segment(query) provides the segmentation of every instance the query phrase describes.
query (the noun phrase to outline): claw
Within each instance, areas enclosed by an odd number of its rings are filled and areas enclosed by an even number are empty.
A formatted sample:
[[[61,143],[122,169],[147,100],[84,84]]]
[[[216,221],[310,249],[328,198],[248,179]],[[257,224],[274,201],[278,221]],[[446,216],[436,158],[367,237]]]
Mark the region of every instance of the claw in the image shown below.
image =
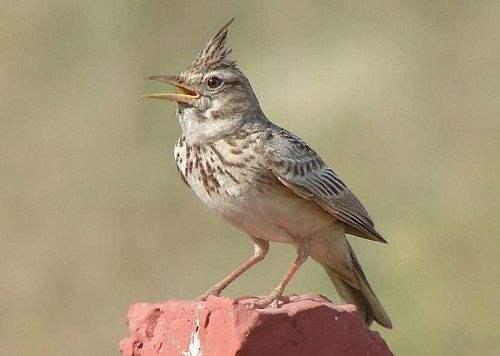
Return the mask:
[[[269,306],[270,305],[275,306],[271,304],[273,304],[277,299],[277,298],[268,297],[270,298],[263,298],[252,302],[249,307],[251,308],[249,309],[263,309]],[[277,302],[275,305],[277,306]]]
[[[251,303],[250,303],[249,307],[252,309],[263,309],[270,306],[270,307],[275,308],[279,308],[280,304],[284,304],[290,302],[290,298],[287,296],[283,296],[281,295],[281,291],[277,290],[274,290],[269,297],[261,298],[259,298]]]
[[[210,288],[207,292],[200,296],[195,299],[195,301],[206,301],[209,296],[220,296],[221,291],[215,288]]]

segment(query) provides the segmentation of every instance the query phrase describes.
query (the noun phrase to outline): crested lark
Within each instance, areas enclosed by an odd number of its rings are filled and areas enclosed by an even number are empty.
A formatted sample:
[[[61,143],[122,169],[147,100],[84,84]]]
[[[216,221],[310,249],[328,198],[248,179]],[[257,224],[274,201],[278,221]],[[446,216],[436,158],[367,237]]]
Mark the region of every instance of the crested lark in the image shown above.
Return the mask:
[[[254,265],[263,260],[268,251],[270,241],[288,243],[296,247],[297,257],[284,277],[268,298],[255,301],[251,306],[261,308],[272,304],[276,306],[286,285],[309,256],[322,265],[344,302],[355,304],[359,313],[368,325],[375,320],[384,327],[391,328],[391,322],[371,287],[345,235],[349,234],[379,242],[386,242],[375,229],[372,220],[360,202],[341,180],[304,141],[270,121],[264,114],[247,78],[228,57],[230,50],[226,48],[227,29],[232,19],[208,42],[188,68],[177,76],[155,76],[148,78],[172,84],[178,92],[147,95],[144,97],[174,101],[178,104],[177,115],[183,132],[174,149],[174,158],[182,179],[202,201],[229,223],[246,233],[254,243],[254,255],[199,298],[203,299],[210,295],[217,295],[234,280]]]

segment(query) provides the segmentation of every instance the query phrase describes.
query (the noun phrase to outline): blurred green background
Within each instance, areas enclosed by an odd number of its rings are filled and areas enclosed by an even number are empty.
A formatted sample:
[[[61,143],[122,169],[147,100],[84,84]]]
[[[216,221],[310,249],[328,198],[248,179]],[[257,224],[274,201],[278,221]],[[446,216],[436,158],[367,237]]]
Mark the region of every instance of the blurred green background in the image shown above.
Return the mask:
[[[181,182],[173,165],[172,149],[180,130],[171,103],[141,100],[140,95],[165,87],[142,79],[149,75],[178,73],[190,64],[200,48],[230,17],[237,16],[229,35],[234,58],[250,79],[266,113],[272,120],[303,137],[333,166],[365,204],[389,245],[351,238],[360,259],[396,328],[380,332],[397,355],[497,355],[500,349],[499,314],[500,286],[499,249],[500,91],[500,2],[496,1],[460,2],[446,1],[318,2],[146,1],[3,1],[0,16],[0,271],[0,353],[7,355],[117,355],[117,342],[127,334],[124,320],[129,303],[194,297],[202,293],[252,253],[248,239],[207,210]],[[226,295],[267,294],[285,272],[295,253],[289,246],[273,245],[268,259],[231,286]],[[310,260],[292,282],[287,292],[317,292],[337,298],[323,270]]]

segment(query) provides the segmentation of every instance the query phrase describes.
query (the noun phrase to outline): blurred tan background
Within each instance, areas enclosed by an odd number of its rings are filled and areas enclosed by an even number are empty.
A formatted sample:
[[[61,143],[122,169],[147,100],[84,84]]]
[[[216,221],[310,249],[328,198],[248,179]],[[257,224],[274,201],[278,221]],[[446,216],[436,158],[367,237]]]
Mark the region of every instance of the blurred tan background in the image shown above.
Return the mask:
[[[132,302],[196,297],[251,254],[251,246],[245,237],[206,209],[180,181],[170,153],[179,133],[174,104],[142,100],[139,96],[165,87],[142,79],[149,75],[178,73],[190,63],[200,48],[230,17],[237,16],[229,35],[234,58],[250,79],[268,117],[305,138],[331,164],[366,205],[389,246],[351,238],[371,282],[392,318],[396,329],[380,331],[397,355],[497,355],[500,349],[499,315],[500,281],[499,257],[500,83],[500,2],[402,1],[362,2],[322,1],[242,2],[222,1],[3,1],[0,19],[0,337],[2,355],[117,355],[117,342],[126,335],[124,315]],[[269,293],[295,256],[292,248],[274,244],[267,260],[236,282],[226,293],[231,296]],[[337,298],[322,268],[310,261],[291,283],[288,293],[316,292]]]

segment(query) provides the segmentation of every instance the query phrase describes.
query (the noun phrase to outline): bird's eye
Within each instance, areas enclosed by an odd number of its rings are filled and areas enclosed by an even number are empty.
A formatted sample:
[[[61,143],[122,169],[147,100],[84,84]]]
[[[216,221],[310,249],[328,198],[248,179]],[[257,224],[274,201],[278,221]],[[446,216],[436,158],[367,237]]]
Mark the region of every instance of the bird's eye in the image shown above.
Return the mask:
[[[208,78],[207,84],[210,88],[214,89],[220,87],[223,83],[222,79],[219,78],[215,76]]]

